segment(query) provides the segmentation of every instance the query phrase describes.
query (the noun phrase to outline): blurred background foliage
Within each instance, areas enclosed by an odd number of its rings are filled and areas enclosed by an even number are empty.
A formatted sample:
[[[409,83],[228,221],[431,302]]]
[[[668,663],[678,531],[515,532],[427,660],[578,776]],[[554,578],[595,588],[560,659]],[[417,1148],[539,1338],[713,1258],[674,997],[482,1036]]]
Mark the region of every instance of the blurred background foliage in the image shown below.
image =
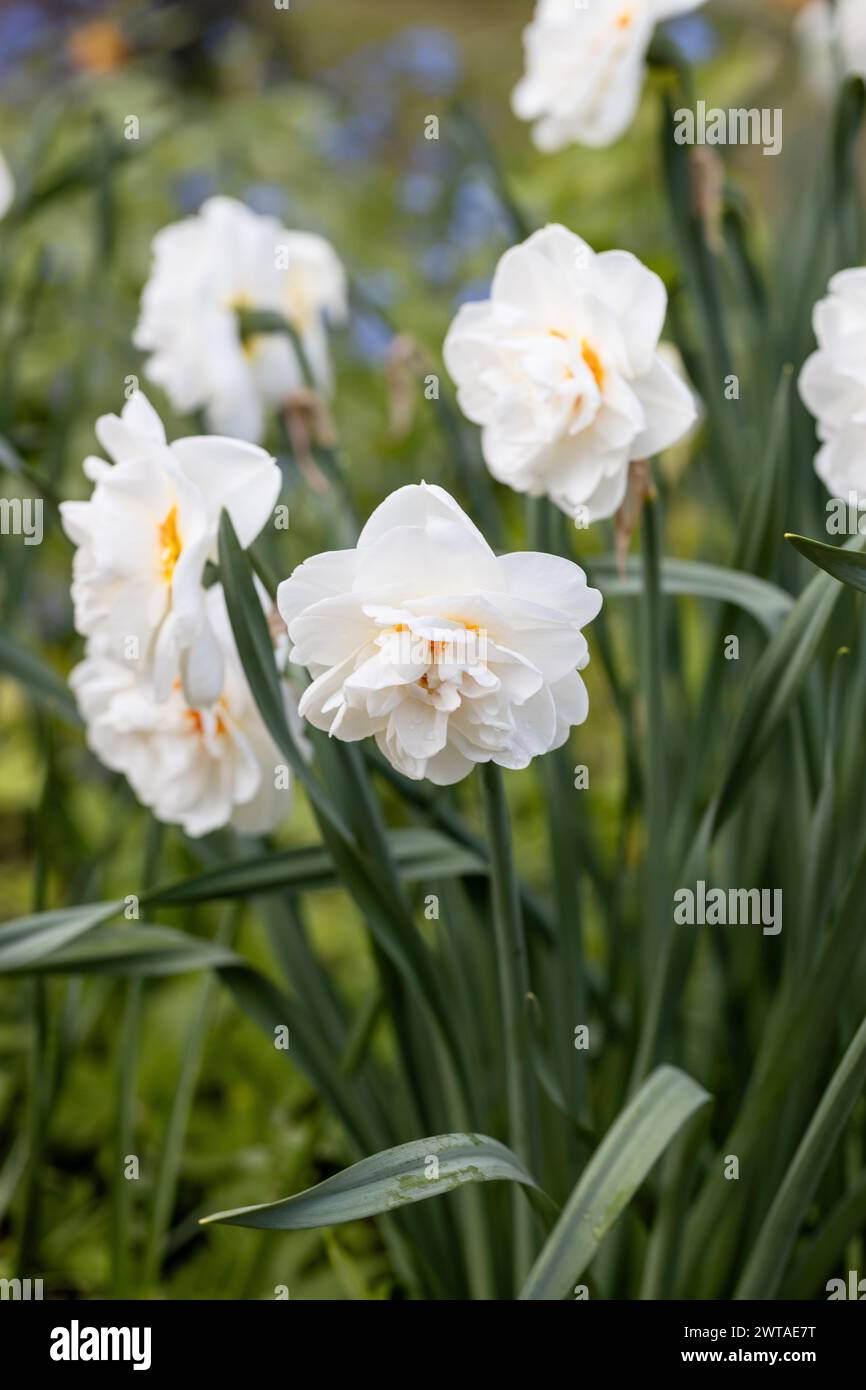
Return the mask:
[[[216,193],[230,193],[296,227],[324,232],[349,266],[355,291],[351,324],[335,337],[338,387],[335,407],[357,511],[363,517],[394,487],[423,478],[448,485],[471,511],[480,483],[464,476],[419,382],[425,370],[441,372],[441,341],[459,303],[483,296],[499,254],[529,226],[561,220],[594,244],[631,249],[666,279],[677,316],[680,269],[660,167],[658,80],[649,81],[636,126],[614,149],[538,156],[508,97],[522,66],[520,34],[531,13],[526,0],[293,0],[285,12],[261,0],[102,5],[81,0],[0,0],[0,146],[15,172],[19,201],[0,230],[0,438],[40,476],[48,497],[85,496],[81,460],[94,449],[93,420],[121,407],[125,385],[143,364],[130,342],[154,233]],[[342,1131],[297,1070],[272,1050],[218,986],[187,976],[146,985],[131,1126],[142,1179],[128,1185],[133,1265],[115,1250],[115,1127],[124,983],[105,979],[48,982],[52,1023],[38,1060],[50,1073],[48,1113],[34,1116],[28,1102],[33,982],[5,982],[0,989],[0,1276],[40,1272],[51,1296],[107,1296],[124,1286],[147,1296],[268,1298],[283,1284],[294,1298],[399,1297],[406,1292],[370,1223],[286,1236],[195,1225],[203,1212],[288,1194],[348,1162]],[[142,880],[147,820],[123,785],[94,762],[80,735],[33,708],[15,681],[0,677],[0,915],[133,892]],[[669,35],[699,70],[698,92],[712,104],[784,107],[785,156],[771,160],[753,148],[726,152],[726,177],[747,222],[752,249],[773,282],[815,211],[809,196],[826,158],[830,105],[807,84],[791,30],[792,0],[719,0],[667,27]],[[64,677],[81,652],[69,604],[71,550],[47,506],[45,545],[25,550],[17,537],[0,539],[2,626]],[[604,863],[626,869],[641,859],[642,819],[618,817],[628,775],[614,702],[591,636],[591,719],[572,738],[573,757],[593,770],[585,811]],[[666,552],[729,563],[737,529],[702,446],[691,441],[666,459]],[[142,1259],[147,1205],[190,1022],[203,1009],[205,1033],[165,1260],[158,1274]],[[357,1005],[372,973],[358,913],[342,893],[319,893],[304,904],[314,941],[340,992]],[[508,778],[522,871],[542,895],[549,889],[540,785],[530,773]],[[276,554],[282,574],[329,542],[327,519],[314,494],[287,468],[292,523]],[[819,535],[824,511],[811,472],[812,428],[803,415],[800,483],[787,499],[783,527]],[[722,1110],[736,1095],[737,1060],[760,1025],[760,995],[754,1010],[728,1020],[746,1036],[715,1063]],[[745,378],[741,462],[744,477],[766,456],[767,412],[752,412]],[[686,686],[704,658],[707,611],[687,603],[682,636]],[[628,946],[613,940],[592,900],[584,924],[589,957],[604,968]],[[696,1063],[710,1035],[712,969],[689,1009]],[[201,851],[167,830],[160,878],[188,873]],[[267,969],[271,959],[257,914],[246,911],[238,927],[240,950]],[[496,488],[505,544],[525,544],[521,501]],[[281,840],[308,844],[315,831],[301,795]],[[212,935],[221,910],[204,908],[163,919]],[[612,549],[607,526],[575,537],[577,558]],[[196,430],[142,381],[174,435]],[[612,637],[625,653],[637,642],[633,615],[624,614]],[[749,319],[734,316],[735,347],[750,356]],[[730,965],[744,975],[765,969],[750,953]],[[424,139],[426,116],[439,116],[440,139]],[[461,795],[468,817],[479,824],[473,790]],[[683,307],[680,338],[686,348],[693,328]],[[806,350],[810,304],[798,305]],[[124,139],[128,117],[138,118],[139,139]],[[36,1171],[30,1146],[41,1123]]]

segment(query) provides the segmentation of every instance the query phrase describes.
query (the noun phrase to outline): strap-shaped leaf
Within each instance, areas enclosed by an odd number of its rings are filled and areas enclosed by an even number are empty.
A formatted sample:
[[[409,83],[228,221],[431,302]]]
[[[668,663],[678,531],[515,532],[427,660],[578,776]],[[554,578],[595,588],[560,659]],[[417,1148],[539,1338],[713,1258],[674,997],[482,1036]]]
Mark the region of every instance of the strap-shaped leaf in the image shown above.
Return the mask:
[[[0,926],[0,973],[24,969],[52,954],[123,910],[123,900],[78,906],[74,908],[60,909],[22,917]]]
[[[335,888],[339,883],[332,858],[325,845],[316,845],[250,858],[156,890],[145,896],[148,904],[185,905],[221,898],[286,889],[299,893]],[[487,873],[487,865],[481,856],[441,832],[423,827],[406,827],[388,832],[389,846],[402,878],[407,882]]]
[[[664,1150],[686,1121],[710,1099],[708,1093],[683,1071],[665,1065],[652,1073],[615,1121],[585,1169],[546,1244],[539,1255],[519,1296],[520,1300],[562,1300],[596,1254],[601,1243]]]
[[[0,673],[8,675],[21,684],[35,703],[74,727],[80,727],[83,722],[71,692],[61,679],[39,659],[4,634],[0,634]]]
[[[774,584],[739,570],[700,562],[676,559],[664,559],[661,564],[661,587],[664,594],[672,596],[688,596],[733,604],[753,616],[769,634],[775,632],[793,605],[793,600],[787,592]],[[640,558],[628,557],[622,574],[616,557],[605,556],[587,563],[587,567],[593,582],[598,583],[607,597],[638,597],[644,592]]]
[[[785,1274],[791,1249],[822,1175],[830,1161],[844,1127],[866,1083],[866,1022],[865,1018],[851,1042],[818,1106],[765,1219],[734,1295],[735,1299],[773,1299]]]
[[[97,927],[80,939],[19,968],[22,973],[103,974],[131,977],[147,977],[173,975],[201,969],[243,965],[243,960],[230,950],[205,939],[200,939],[173,928],[138,924],[134,926]]]
[[[450,1192],[468,1182],[513,1181],[538,1190],[538,1185],[509,1148],[488,1136],[473,1134],[446,1134],[415,1140],[368,1157],[314,1187],[285,1200],[217,1213],[202,1219],[202,1225],[211,1222],[267,1229],[306,1229],[323,1227],[393,1211],[405,1205]]]
[[[816,575],[796,601],[779,630],[768,644],[753,673],[737,720],[728,739],[724,766],[720,776],[712,815],[715,829],[722,824],[739,798],[777,731],[798,698],[841,591],[823,575]]]
[[[812,563],[844,584],[862,591],[866,591],[866,554],[840,546],[835,546],[800,535],[787,533],[785,539],[789,541],[799,553]]]

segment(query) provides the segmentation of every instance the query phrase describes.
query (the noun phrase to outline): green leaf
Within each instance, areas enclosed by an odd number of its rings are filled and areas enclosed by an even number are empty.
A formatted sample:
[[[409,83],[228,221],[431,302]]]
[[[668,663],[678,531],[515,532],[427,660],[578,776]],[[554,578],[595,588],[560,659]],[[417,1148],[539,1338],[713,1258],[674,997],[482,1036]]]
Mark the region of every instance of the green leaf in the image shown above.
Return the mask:
[[[123,910],[124,902],[120,900],[55,910],[31,915],[11,921],[0,927],[0,973],[25,969],[62,948]]]
[[[12,473],[28,483],[40,493],[55,508],[58,504],[56,496],[49,482],[41,477],[38,472],[27,463],[5,436],[0,435],[0,467]]]
[[[799,597],[780,628],[766,648],[753,672],[739,715],[727,743],[725,758],[711,815],[713,826],[716,830],[727,817],[758,765],[770,742],[797,699],[841,591],[823,575],[817,575]]]
[[[243,961],[235,953],[206,939],[200,939],[171,928],[139,924],[135,926],[97,927],[84,937],[46,955],[38,961],[17,968],[23,973],[88,974],[104,974],[131,977],[146,977],[172,975],[196,970],[241,965]]]
[[[841,582],[860,591],[866,591],[866,554],[843,547],[835,546],[796,534],[786,533],[785,537],[797,551],[813,564]]]
[[[83,723],[71,691],[61,678],[29,652],[20,647],[5,634],[0,634],[0,672],[9,675],[23,686],[36,704],[75,727],[81,727]]]
[[[274,741],[283,752],[290,748],[292,765],[297,774],[303,777],[306,770],[299,751],[290,736],[280,680],[275,661],[273,646],[262,605],[253,580],[251,569],[238,540],[228,513],[223,509],[219,525],[219,570],[235,642],[256,702]]]
[[[823,1095],[761,1228],[733,1297],[738,1300],[774,1298],[786,1271],[791,1249],[821,1178],[832,1157],[839,1138],[866,1081],[866,1021],[865,1017]]]
[[[841,1200],[834,1207],[823,1224],[801,1252],[780,1294],[783,1300],[807,1300],[815,1294],[837,1267],[837,1261],[842,1259],[847,1242],[854,1237],[866,1221],[866,1169],[864,1169]]]
[[[300,893],[340,887],[332,858],[325,846],[320,844],[250,858],[153,891],[141,900],[164,906],[194,903],[286,889]],[[482,857],[441,832],[423,827],[409,827],[388,831],[388,843],[402,879],[407,882],[458,877],[468,874],[485,875],[489,868]]]
[[[582,1174],[560,1218],[542,1250],[519,1296],[520,1300],[561,1300],[567,1295],[595,1255],[601,1243],[672,1138],[698,1109],[711,1100],[706,1091],[684,1072],[665,1065],[652,1073],[620,1114]]]
[[[771,1014],[764,1028],[748,1091],[692,1205],[685,1242],[680,1297],[694,1296],[715,1245],[730,1238],[732,1224],[740,1218],[732,1209],[731,1185],[720,1178],[723,1155],[738,1154],[742,1170],[755,1173],[762,1144],[766,1143],[770,1118],[781,1112],[786,1094],[796,1095],[814,1082],[835,1031],[839,1010],[857,978],[856,967],[863,949],[863,902],[866,897],[866,834],[859,854],[835,916],[833,927],[824,935],[819,956],[797,980],[795,988],[779,999],[775,1017]]]
[[[773,584],[738,570],[699,562],[676,559],[664,559],[661,565],[661,587],[664,595],[687,596],[734,604],[754,617],[769,634],[775,633],[794,604],[790,594]],[[607,597],[639,597],[643,591],[642,567],[639,557],[628,557],[622,575],[615,557],[605,556],[587,563],[587,567],[593,583],[599,584]]]
[[[538,1185],[508,1148],[488,1136],[472,1134],[445,1134],[412,1141],[369,1157],[314,1187],[285,1200],[218,1213],[202,1219],[202,1224],[213,1222],[257,1228],[286,1230],[317,1228],[391,1212],[403,1206],[458,1189],[467,1182],[509,1180],[538,1190]]]

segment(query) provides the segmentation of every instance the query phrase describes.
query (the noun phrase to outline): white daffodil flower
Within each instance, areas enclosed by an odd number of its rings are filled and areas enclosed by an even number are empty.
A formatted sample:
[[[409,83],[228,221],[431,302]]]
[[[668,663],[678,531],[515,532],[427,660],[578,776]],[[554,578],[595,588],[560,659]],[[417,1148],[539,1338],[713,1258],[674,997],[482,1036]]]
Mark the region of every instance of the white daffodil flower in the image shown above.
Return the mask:
[[[110,414],[97,421],[96,436],[115,464],[91,457],[84,461],[84,473],[95,485],[89,501],[65,501],[60,507],[64,529],[76,547],[72,589],[76,629],[84,636],[101,638],[107,656],[129,665],[138,678],[151,680],[156,699],[167,699],[179,675],[188,704],[201,708],[217,700],[224,684],[223,651],[210,626],[202,581],[206,562],[214,558],[221,510],[228,510],[242,547],[251,544],[271,514],[282,482],[278,465],[262,448],[234,439],[206,436],[185,438],[168,445],[161,420],[142,393],[135,392],[119,417]]]
[[[70,682],[86,724],[88,745],[104,765],[126,776],[138,799],[162,822],[181,825],[187,834],[196,838],[229,824],[245,834],[266,834],[289,814],[290,776],[261,718],[245,678],[231,632],[221,585],[215,584],[205,594],[208,625],[221,649],[224,678],[217,702],[203,709],[189,704],[177,680],[164,701],[156,700],[151,685],[137,679],[130,667],[109,656],[102,637],[91,638],[86,657],[71,673]]]
[[[9,210],[14,200],[15,194],[15,183],[10,169],[4,157],[0,151],[0,220],[4,217]]]
[[[815,459],[815,470],[832,495],[844,498],[856,492],[860,504],[866,503],[866,268],[852,268],[833,275],[829,285],[829,294],[814,307],[813,324],[819,348],[806,360],[799,379],[800,394],[807,408],[816,419],[818,435],[823,444]]]
[[[512,104],[516,116],[536,123],[532,131],[535,144],[542,151],[554,151],[572,142],[597,147],[610,145],[626,131],[636,114],[646,73],[646,55],[657,23],[700,7],[706,0],[590,0],[582,4],[575,0],[538,0],[533,20],[524,32],[525,74],[513,91]]]
[[[562,226],[551,225],[505,253],[496,270],[489,300],[461,306],[444,343],[444,361],[458,388],[458,401],[465,415],[482,427],[482,453],[493,476],[520,492],[548,496],[569,515],[589,522],[614,514],[624,499],[630,461],[649,457],[679,440],[697,419],[692,391],[658,351],[668,301],[663,282],[632,255],[621,250],[595,254],[585,242]]]
[[[835,6],[827,0],[813,0],[797,14],[795,23],[806,74],[812,86],[823,95],[831,95],[841,77],[852,75],[866,76],[866,7],[861,0],[836,0]]]
[[[347,314],[346,275],[332,245],[316,234],[287,230],[276,219],[258,214],[236,199],[218,196],[205,202],[197,215],[166,227],[155,236],[153,268],[142,295],[140,318],[134,334],[135,345],[152,353],[145,367],[149,379],[163,388],[178,412],[205,411],[209,429],[258,442],[264,434],[267,409],[282,405],[290,394],[304,385],[303,369],[291,340],[283,333],[272,332],[242,337],[240,313],[272,311],[287,319],[296,332],[316,387],[329,391],[331,378],[326,320],[341,321]]]
[[[327,552],[308,559],[278,589],[278,606],[293,644],[289,659],[306,667],[314,678],[301,698],[298,712],[317,728],[350,743],[372,735],[387,760],[405,776],[445,785],[462,780],[476,763],[491,761],[508,768],[525,768],[533,758],[565,743],[570,728],[586,719],[589,699],[579,672],[590,659],[582,630],[601,610],[601,593],[587,586],[585,573],[571,561],[536,552],[497,556],[453,498],[440,487],[421,484],[399,488],[371,515],[354,550]]]

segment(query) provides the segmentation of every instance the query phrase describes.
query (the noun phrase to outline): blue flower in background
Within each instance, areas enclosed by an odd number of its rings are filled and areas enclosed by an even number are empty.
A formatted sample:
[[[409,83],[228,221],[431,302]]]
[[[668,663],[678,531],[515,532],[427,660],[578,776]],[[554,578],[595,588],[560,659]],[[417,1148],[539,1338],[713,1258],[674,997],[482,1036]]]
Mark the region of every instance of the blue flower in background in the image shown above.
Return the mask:
[[[276,185],[265,183],[257,183],[249,186],[242,192],[241,199],[256,212],[263,215],[281,218],[285,216],[287,204],[287,198],[284,190]]]
[[[378,315],[372,312],[362,311],[353,315],[351,322],[350,337],[353,348],[359,357],[370,363],[380,363],[387,358],[394,336],[393,332],[387,323]]]
[[[459,258],[455,249],[452,245],[440,242],[426,248],[421,254],[420,263],[422,272],[429,283],[438,286],[446,285],[453,280],[457,271]]]
[[[205,200],[218,192],[217,182],[213,174],[206,169],[189,171],[172,182],[172,195],[175,203],[181,212],[188,214],[197,212]]]
[[[457,191],[449,232],[449,239],[464,252],[471,252],[497,239],[507,238],[511,228],[510,219],[499,198],[485,177],[470,170],[461,182]]]
[[[318,144],[323,156],[341,164],[353,164],[368,160],[375,156],[391,130],[394,114],[393,104],[383,93],[378,101],[364,103],[361,109],[343,120],[334,120],[324,126],[319,135]]]
[[[13,4],[0,13],[0,79],[9,75],[18,63],[36,48],[46,33],[48,26],[48,18],[37,5],[29,3]]]
[[[463,304],[485,300],[490,297],[492,281],[488,279],[476,279],[466,283],[454,297],[454,309],[458,308]]]
[[[460,79],[462,68],[459,51],[453,38],[444,30],[434,27],[409,27],[396,37],[386,50],[387,60],[393,70],[410,79],[421,90],[431,95],[451,90]]]
[[[378,270],[360,274],[355,276],[355,282],[366,298],[382,308],[386,308],[394,303],[396,288],[396,277],[392,271],[384,270]]]
[[[674,20],[663,26],[664,31],[679,48],[687,59],[694,63],[708,60],[717,51],[719,39],[717,31],[707,19],[699,15],[686,15]]]
[[[442,180],[437,174],[417,172],[408,174],[402,181],[398,193],[399,204],[407,211],[418,216],[428,215],[435,208],[442,192]]]

